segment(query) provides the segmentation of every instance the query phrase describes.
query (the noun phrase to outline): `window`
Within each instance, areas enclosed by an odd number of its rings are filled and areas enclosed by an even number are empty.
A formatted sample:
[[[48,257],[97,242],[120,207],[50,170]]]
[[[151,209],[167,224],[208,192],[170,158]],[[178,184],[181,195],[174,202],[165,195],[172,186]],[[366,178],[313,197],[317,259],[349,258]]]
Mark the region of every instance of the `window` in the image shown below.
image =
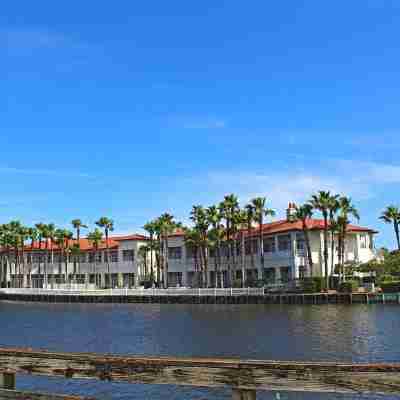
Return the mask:
[[[290,273],[290,268],[288,267],[281,267],[280,270],[281,278],[281,282],[285,283],[290,281],[291,278]]]
[[[275,237],[269,237],[264,239],[263,248],[264,246],[264,252],[270,253],[275,252],[276,249],[275,244]]]
[[[85,260],[87,260],[86,253],[80,253],[79,259],[80,261],[80,263],[84,263],[88,262]]]
[[[245,243],[245,254],[248,255],[253,254],[257,254],[258,250],[258,240],[256,239],[252,239],[250,240],[246,240]]]
[[[305,243],[305,239],[304,234],[298,234],[300,233],[296,234],[296,247],[298,252],[300,253],[304,253],[306,247]]]
[[[299,279],[303,280],[306,276],[306,267],[304,266],[299,266]]]
[[[118,255],[118,250],[114,250],[110,251],[110,261],[113,263],[117,263],[119,258]]]
[[[283,236],[278,236],[278,247],[279,251],[290,251],[291,249],[291,239],[290,235],[281,235]]]
[[[360,248],[365,249],[367,248],[367,235],[360,235]]]
[[[191,259],[195,258],[195,256],[196,248],[192,246],[188,246],[187,244],[186,249],[186,257],[187,259]]]
[[[180,247],[169,247],[168,250],[168,257],[171,259],[181,259],[182,253],[182,248]]]
[[[134,250],[123,250],[122,254],[123,260],[124,261],[134,261]]]

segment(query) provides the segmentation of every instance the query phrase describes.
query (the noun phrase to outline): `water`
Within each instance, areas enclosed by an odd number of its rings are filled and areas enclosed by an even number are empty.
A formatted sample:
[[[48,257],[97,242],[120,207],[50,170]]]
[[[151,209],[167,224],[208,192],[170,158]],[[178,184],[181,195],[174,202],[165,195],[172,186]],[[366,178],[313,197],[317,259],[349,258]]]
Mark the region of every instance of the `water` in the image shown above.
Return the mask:
[[[166,305],[144,304],[116,305],[22,303],[0,302],[0,345],[42,348],[58,351],[113,353],[146,355],[209,356],[238,356],[244,358],[317,361],[346,361],[361,362],[384,361],[400,362],[400,307],[387,305],[331,305],[317,306],[273,305]],[[38,391],[91,395],[101,400],[151,399],[156,400],[167,398],[171,400],[193,399],[231,399],[230,391],[223,389],[212,390],[167,386],[80,381],[19,376],[17,382],[18,389],[34,389]],[[273,394],[260,392],[257,399],[305,400],[324,399],[356,399],[360,396],[290,393]]]

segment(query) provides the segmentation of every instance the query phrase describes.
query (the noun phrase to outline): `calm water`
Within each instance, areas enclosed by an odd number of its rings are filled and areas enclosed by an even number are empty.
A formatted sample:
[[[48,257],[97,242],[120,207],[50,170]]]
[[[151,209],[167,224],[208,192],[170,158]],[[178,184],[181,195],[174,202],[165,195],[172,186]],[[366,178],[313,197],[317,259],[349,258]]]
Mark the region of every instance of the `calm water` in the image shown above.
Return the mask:
[[[148,304],[114,305],[39,304],[0,302],[0,346],[19,346],[64,351],[118,353],[126,354],[200,356],[237,356],[262,359],[333,361],[400,361],[400,307],[384,305],[332,305],[316,306],[242,305],[152,305]],[[230,399],[230,391],[222,389],[213,390],[151,385],[134,385],[88,381],[68,381],[60,379],[34,378],[20,376],[17,382],[18,388],[95,396],[99,399],[155,399]],[[280,400],[303,399],[348,399],[361,398],[353,396],[281,393]],[[258,399],[277,399],[276,394],[260,393]]]

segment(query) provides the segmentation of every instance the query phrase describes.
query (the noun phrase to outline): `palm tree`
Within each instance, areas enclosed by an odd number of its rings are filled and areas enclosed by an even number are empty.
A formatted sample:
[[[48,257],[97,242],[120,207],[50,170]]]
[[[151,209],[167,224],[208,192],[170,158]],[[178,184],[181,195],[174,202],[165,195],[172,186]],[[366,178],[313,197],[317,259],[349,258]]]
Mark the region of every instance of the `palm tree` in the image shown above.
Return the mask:
[[[199,251],[201,244],[201,239],[200,234],[198,230],[194,228],[184,228],[184,234],[185,232],[184,238],[185,246],[191,249],[193,255],[194,263],[194,268],[197,280],[197,286],[200,287],[201,285],[201,267],[199,261]]]
[[[155,223],[154,221],[149,221],[151,222],[146,223],[143,228],[145,230],[149,233],[150,241],[150,265],[151,277],[153,277],[153,251],[157,249],[156,248],[154,240],[154,236],[156,232],[156,228]]]
[[[329,210],[329,224],[331,236],[331,273],[335,272],[334,271],[335,249],[335,234],[338,233],[338,225],[335,219],[336,213],[338,212],[340,205],[338,200],[339,196],[340,195],[334,195],[336,196],[331,196],[331,198]]]
[[[246,217],[247,236],[248,238],[249,248],[251,260],[251,267],[253,270],[255,265],[254,258],[253,245],[253,241],[251,236],[252,232],[252,224],[254,220],[255,216],[255,210],[253,205],[248,203],[245,207]]]
[[[266,203],[267,201],[265,197],[258,197],[251,200],[250,204],[254,207],[254,220],[258,223],[259,233],[260,257],[262,273],[264,274],[264,253],[263,232],[263,221],[264,217],[272,216],[270,217],[275,216],[275,211],[266,207]]]
[[[232,288],[232,270],[231,266],[232,244],[232,227],[234,223],[233,219],[239,207],[238,199],[235,195],[231,194],[225,196],[223,201],[218,206],[220,212],[222,216],[225,220],[226,232],[226,256],[227,260],[228,280],[228,285]]]
[[[349,216],[353,216],[358,222],[360,218],[358,211],[352,203],[352,200],[348,197],[343,196],[339,198],[340,215],[337,220],[339,227],[339,258],[340,272],[340,276],[344,276],[344,269],[345,247],[347,227],[349,223]]]
[[[104,229],[104,231],[106,242],[106,249],[108,280],[108,285],[105,286],[111,285],[110,266],[109,247],[109,232],[114,230],[114,224],[113,220],[108,218],[109,217],[101,217],[95,224],[100,227]]]
[[[248,213],[246,209],[240,211],[237,215],[236,220],[238,224],[238,234],[240,238],[240,248],[241,270],[241,279],[242,287],[246,287],[245,286],[247,280],[246,275],[246,269],[245,234],[245,229],[247,228],[248,220]]]
[[[45,232],[45,224],[43,223],[38,223],[34,225],[38,232],[38,240],[37,238],[39,251],[38,264],[38,268],[39,282],[40,287],[42,282],[41,277],[41,264],[42,256],[41,252],[42,248],[42,242]]]
[[[320,211],[322,213],[324,221],[324,253],[323,251],[324,259],[324,265],[326,284],[326,288],[329,289],[329,280],[328,257],[329,259],[328,250],[328,228],[329,230],[328,222],[328,218],[330,209],[332,202],[332,197],[330,191],[320,191],[316,194],[312,195],[310,203],[313,208]]]
[[[75,219],[71,221],[71,223],[73,227],[76,231],[77,244],[77,248],[75,250],[75,254],[74,258],[76,263],[76,259],[79,261],[77,262],[78,268],[78,273],[80,273],[80,237],[81,229],[84,228],[88,229],[88,226],[82,223],[83,222],[79,219]]]
[[[147,260],[148,262],[148,254],[151,250],[150,251],[151,247],[149,246],[144,245],[139,247],[138,254],[140,258],[141,256],[143,267],[143,277],[146,281],[149,278]]]
[[[206,217],[208,221],[212,228],[209,233],[209,240],[213,247],[214,251],[214,260],[215,280],[214,284],[217,289],[218,285],[218,274],[220,277],[221,288],[223,286],[223,281],[221,273],[221,243],[224,238],[225,234],[224,228],[221,222],[222,216],[220,211],[217,206],[213,205],[206,209]]]
[[[181,224],[174,221],[174,216],[168,213],[164,213],[158,218],[158,222],[160,231],[161,244],[162,246],[161,251],[163,255],[162,260],[163,258],[163,272],[164,288],[168,288],[168,273],[169,259],[168,255],[169,249],[169,235],[175,232],[175,230],[181,226]]]
[[[31,257],[30,261],[29,272],[28,287],[31,287],[32,283],[31,280],[32,264],[33,262],[32,257],[34,249],[35,243],[38,240],[39,234],[38,230],[34,227],[32,227],[28,229],[28,239],[29,239],[31,243],[30,247],[31,253]]]
[[[209,242],[208,233],[210,225],[209,220],[207,216],[207,211],[201,206],[193,206],[191,213],[191,219],[194,223],[194,229],[198,231],[201,239],[200,248],[203,265],[202,271],[203,273],[203,286],[208,287],[208,264]]]
[[[46,225],[46,232],[47,238],[49,242],[50,248],[50,259],[52,278],[54,284],[54,252],[55,236],[56,228],[54,224],[50,223]]]
[[[88,241],[92,244],[94,251],[94,265],[95,283],[97,287],[98,285],[98,281],[96,269],[97,259],[97,254],[98,250],[103,238],[103,233],[97,227],[94,231],[90,232],[87,236]]]
[[[308,273],[310,277],[313,275],[313,264],[311,248],[310,241],[309,233],[309,229],[307,223],[312,217],[313,213],[313,209],[311,205],[306,203],[296,208],[296,218],[302,222],[302,229],[304,237],[306,248],[306,256],[308,263]]]
[[[381,216],[380,217],[381,221],[382,220],[386,223],[393,224],[393,226],[397,242],[398,248],[399,251],[400,249],[400,235],[399,231],[400,221],[400,209],[394,205],[390,205],[383,211]]]

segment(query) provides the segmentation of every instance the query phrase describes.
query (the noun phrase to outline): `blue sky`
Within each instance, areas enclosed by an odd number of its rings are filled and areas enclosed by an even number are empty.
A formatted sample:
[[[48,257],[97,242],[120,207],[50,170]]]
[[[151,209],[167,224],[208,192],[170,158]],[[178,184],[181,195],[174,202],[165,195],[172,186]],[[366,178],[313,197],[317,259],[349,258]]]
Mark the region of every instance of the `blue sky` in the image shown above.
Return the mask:
[[[103,214],[114,218],[117,232],[137,231],[148,220],[167,210],[185,222],[193,204],[211,204],[231,192],[237,193],[243,202],[256,195],[266,196],[281,216],[289,201],[303,202],[314,190],[327,189],[351,196],[361,212],[361,223],[381,230],[377,244],[390,246],[394,244],[391,228],[376,220],[385,205],[399,203],[400,163],[400,75],[400,2],[387,0],[250,2],[209,0],[198,2],[173,1],[119,2],[78,1],[58,2],[47,0],[17,1],[3,3],[0,18],[0,178],[1,182],[0,223],[16,217],[28,224],[48,220],[64,226],[77,216],[90,223]]]

